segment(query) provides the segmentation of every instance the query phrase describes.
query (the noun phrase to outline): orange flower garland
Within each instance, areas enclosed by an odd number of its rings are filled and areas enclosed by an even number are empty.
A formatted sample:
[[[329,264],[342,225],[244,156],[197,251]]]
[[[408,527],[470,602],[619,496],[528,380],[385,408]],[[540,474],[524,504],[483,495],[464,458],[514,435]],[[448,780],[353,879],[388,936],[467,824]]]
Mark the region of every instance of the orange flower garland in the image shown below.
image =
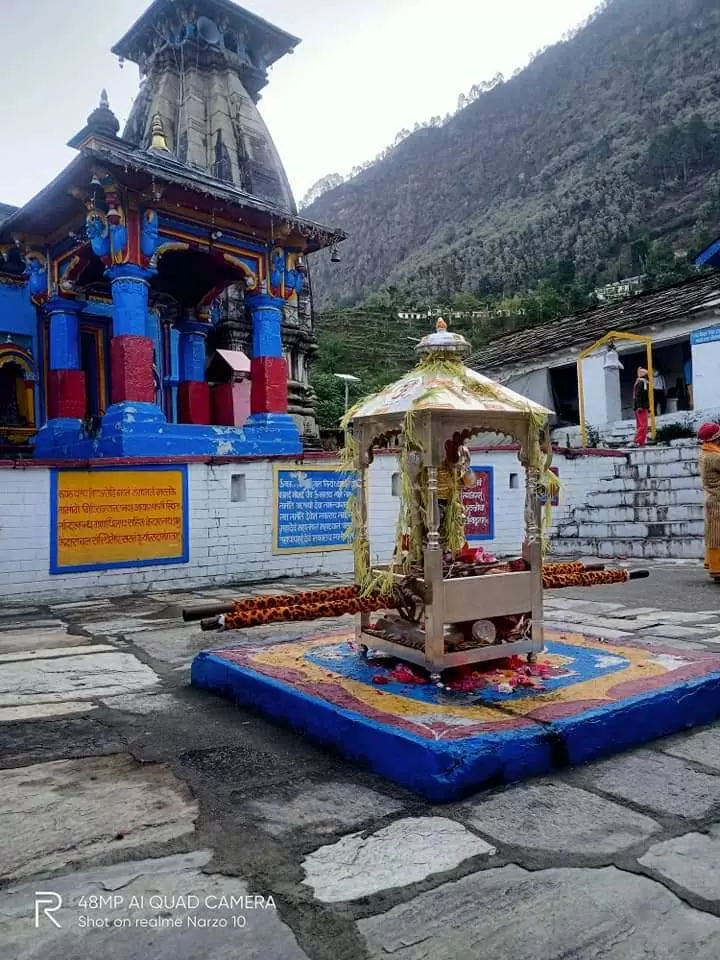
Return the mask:
[[[235,603],[233,609],[225,618],[225,629],[238,629],[278,622],[293,622],[335,617],[362,612],[371,612],[393,606],[393,600],[388,597],[377,597],[359,598],[357,586],[350,586],[318,590],[292,595],[281,595],[252,598]]]
[[[624,583],[628,581],[629,575],[628,571],[621,569],[613,570],[597,570],[560,573],[551,570],[543,574],[543,589],[560,589],[570,587],[590,587],[611,584]]]
[[[301,593],[251,597],[235,603],[231,612],[225,615],[225,629],[241,629],[281,622],[302,622],[395,608],[393,597],[376,595],[360,599],[357,586],[344,586]],[[625,582],[630,578],[628,572],[622,569],[610,570],[589,570],[580,562],[561,562],[545,565],[543,573],[543,589],[558,589],[570,587],[586,587]]]

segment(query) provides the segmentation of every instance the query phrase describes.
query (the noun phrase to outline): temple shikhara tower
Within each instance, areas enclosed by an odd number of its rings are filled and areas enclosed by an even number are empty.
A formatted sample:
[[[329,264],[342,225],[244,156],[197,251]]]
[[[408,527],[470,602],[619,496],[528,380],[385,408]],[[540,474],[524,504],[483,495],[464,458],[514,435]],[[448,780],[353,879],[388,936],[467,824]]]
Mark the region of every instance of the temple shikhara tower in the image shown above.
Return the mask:
[[[342,242],[344,234],[299,217],[280,158],[256,106],[270,66],[297,46],[299,40],[228,0],[156,0],[112,50],[120,58],[138,65],[142,83],[123,131],[104,93],[83,129],[68,142],[79,154],[58,177],[20,210],[0,205],[0,455],[62,460],[117,457],[256,456],[297,453],[317,434],[307,370],[314,347],[307,255]]]

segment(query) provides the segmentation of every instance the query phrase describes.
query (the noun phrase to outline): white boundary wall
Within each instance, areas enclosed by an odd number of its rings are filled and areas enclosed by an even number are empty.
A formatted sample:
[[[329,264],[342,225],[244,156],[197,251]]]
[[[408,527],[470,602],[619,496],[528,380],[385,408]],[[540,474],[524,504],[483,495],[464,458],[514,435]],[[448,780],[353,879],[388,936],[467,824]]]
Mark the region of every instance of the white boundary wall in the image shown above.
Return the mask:
[[[352,574],[351,551],[274,555],[272,549],[273,478],[271,461],[219,464],[190,463],[188,467],[190,556],[188,564],[174,564],[50,575],[50,469],[40,466],[0,469],[0,604],[65,600],[255,581],[320,574]],[[494,467],[495,538],[482,545],[500,553],[517,553],[521,547],[523,532],[524,472],[514,451],[474,452],[473,465]],[[392,556],[399,499],[393,495],[393,475],[398,469],[395,455],[377,456],[370,469],[369,500],[371,548],[375,561],[387,561]],[[563,486],[557,520],[566,516],[571,507],[585,503],[589,490],[603,477],[611,477],[617,458],[590,456],[570,460],[558,455],[555,460]],[[231,477],[239,474],[245,476],[245,500],[231,501]],[[331,468],[333,461],[319,461]]]

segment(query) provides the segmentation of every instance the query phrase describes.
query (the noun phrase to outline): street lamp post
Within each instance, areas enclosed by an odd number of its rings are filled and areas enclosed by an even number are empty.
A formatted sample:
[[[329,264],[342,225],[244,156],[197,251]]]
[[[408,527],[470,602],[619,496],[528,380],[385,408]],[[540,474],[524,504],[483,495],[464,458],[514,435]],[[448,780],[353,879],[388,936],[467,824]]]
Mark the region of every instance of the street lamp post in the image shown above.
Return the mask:
[[[349,384],[352,382],[360,382],[360,378],[353,375],[341,373],[335,373],[334,376],[344,382],[345,386],[345,413],[347,413],[349,406]]]

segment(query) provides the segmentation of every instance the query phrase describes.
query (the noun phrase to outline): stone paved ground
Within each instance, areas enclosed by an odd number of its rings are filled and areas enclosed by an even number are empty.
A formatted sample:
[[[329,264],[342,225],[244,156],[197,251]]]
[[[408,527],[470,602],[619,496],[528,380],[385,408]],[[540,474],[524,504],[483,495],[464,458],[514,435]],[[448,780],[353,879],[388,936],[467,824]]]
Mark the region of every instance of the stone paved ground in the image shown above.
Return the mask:
[[[720,724],[659,742],[607,761],[442,807],[433,806],[246,712],[186,686],[193,654],[217,638],[177,619],[185,603],[237,595],[236,591],[215,590],[58,605],[50,608],[0,607],[0,956],[5,960],[376,960],[602,960],[719,960],[720,941]],[[613,636],[635,636],[674,645],[715,649],[720,641],[720,592],[694,564],[656,566],[651,579],[626,586],[548,594],[549,620]],[[299,635],[298,625],[252,630],[252,639]],[[61,909],[33,924],[36,891]],[[273,896],[276,909],[250,898]]]

